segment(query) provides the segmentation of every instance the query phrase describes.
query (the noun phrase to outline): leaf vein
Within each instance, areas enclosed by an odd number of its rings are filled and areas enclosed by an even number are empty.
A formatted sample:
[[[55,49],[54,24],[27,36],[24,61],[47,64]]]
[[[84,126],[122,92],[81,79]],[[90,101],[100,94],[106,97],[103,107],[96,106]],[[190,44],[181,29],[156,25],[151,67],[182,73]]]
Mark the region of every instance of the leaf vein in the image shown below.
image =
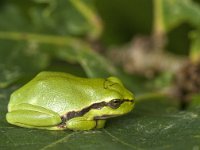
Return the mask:
[[[76,134],[77,133],[79,132],[74,132],[70,134],[69,134],[66,136],[58,140],[57,140],[52,143],[45,146],[40,149],[41,150],[46,150],[57,145],[58,144],[65,142],[72,136]]]
[[[142,149],[134,146],[128,143],[127,143],[124,141],[120,139],[111,133],[104,129],[103,129],[107,135],[108,135],[114,139],[115,140],[124,145],[133,149],[142,150]]]

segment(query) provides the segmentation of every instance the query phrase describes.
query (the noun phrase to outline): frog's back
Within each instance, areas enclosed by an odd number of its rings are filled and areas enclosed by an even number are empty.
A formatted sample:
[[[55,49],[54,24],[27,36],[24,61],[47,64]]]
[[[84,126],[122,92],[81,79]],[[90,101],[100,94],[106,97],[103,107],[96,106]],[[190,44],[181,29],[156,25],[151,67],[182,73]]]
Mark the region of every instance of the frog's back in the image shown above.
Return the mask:
[[[73,109],[73,110],[77,110],[81,108],[81,107],[85,107],[89,105],[90,102],[88,96],[94,92],[93,90],[94,88],[87,84],[84,84],[85,80],[85,78],[80,78],[66,73],[54,72],[41,72],[33,79],[25,85],[16,91],[11,95],[10,102],[8,106],[8,110],[11,110],[14,105],[25,103],[41,106],[59,113],[60,114],[67,112]],[[85,85],[84,89],[83,87],[76,86],[78,80],[78,82],[84,82],[80,85]],[[83,93],[87,92],[82,90],[87,88],[90,93],[88,95]],[[102,79],[97,81],[102,82]]]

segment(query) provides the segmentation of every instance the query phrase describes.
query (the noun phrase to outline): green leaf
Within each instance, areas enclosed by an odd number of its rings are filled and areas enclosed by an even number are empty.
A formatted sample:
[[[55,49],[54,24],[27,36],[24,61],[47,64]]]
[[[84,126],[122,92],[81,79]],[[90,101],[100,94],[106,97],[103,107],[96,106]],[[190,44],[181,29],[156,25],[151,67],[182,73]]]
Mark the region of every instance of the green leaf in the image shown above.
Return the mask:
[[[12,0],[4,4],[4,9],[1,10],[0,19],[5,21],[0,22],[0,38],[4,41],[1,41],[3,44],[5,39],[19,41],[17,42],[10,42],[10,47],[0,47],[9,53],[11,48],[18,54],[14,56],[18,65],[18,58],[24,67],[22,70],[26,73],[23,69],[32,69],[33,73],[43,69],[49,64],[42,62],[47,59],[44,57],[49,57],[62,59],[68,62],[79,63],[84,69],[89,77],[108,77],[110,74],[115,75],[119,73],[114,66],[100,55],[92,50],[88,45],[89,44],[82,39],[72,37],[71,35],[85,35],[90,34],[97,38],[101,31],[101,25],[99,21],[97,21],[98,17],[92,7],[90,0],[82,1],[66,1],[62,0],[56,1],[45,1],[36,0],[24,8],[21,3],[16,3]],[[5,87],[20,77],[21,75],[20,71],[12,68],[18,68],[11,64],[9,73],[10,77],[8,77],[8,73],[4,73],[1,83],[1,87]],[[34,53],[33,57],[23,56],[24,51],[29,54]],[[17,53],[15,49],[19,45],[25,45],[28,47],[21,47]],[[26,63],[22,61],[29,60],[34,62]],[[38,34],[33,34],[30,32],[41,32]],[[35,50],[30,49],[31,46],[35,46]],[[2,57],[6,58],[7,54],[2,54]],[[56,36],[57,34],[62,35],[69,35],[67,36]],[[33,66],[38,66],[35,68],[29,66]],[[92,31],[90,26],[93,26]],[[70,25],[73,29],[69,28]],[[86,26],[87,30],[84,30]],[[8,56],[6,60],[9,60]],[[49,34],[40,34],[45,33]]]
[[[200,60],[200,35],[198,31],[196,32],[192,31],[194,32],[191,32],[190,37],[192,40],[192,41],[190,49],[190,58],[193,62],[197,62],[197,64]]]
[[[105,128],[103,129],[87,131],[53,131],[42,130],[22,128],[10,125],[6,122],[5,117],[9,95],[15,89],[11,88],[0,91],[0,117],[1,115],[0,124],[0,131],[1,135],[0,142],[0,149],[8,150],[29,149],[29,150],[36,149],[78,149],[87,150],[94,149],[98,150],[105,149],[114,149],[118,150],[125,149],[186,149],[193,149],[198,147],[200,143],[199,141],[200,135],[200,119],[199,115],[200,115],[199,107],[193,109],[187,112],[180,112],[176,109],[177,107],[173,103],[169,103],[168,100],[162,99],[148,99],[142,102],[137,102],[135,109],[127,115],[108,120]]]
[[[200,7],[198,4],[191,0],[154,0],[154,4],[155,8],[154,7],[155,15],[154,23],[155,25],[155,30],[160,30],[163,32],[167,32],[172,29],[184,22],[187,22],[194,26],[194,27],[199,29],[200,19]]]
[[[102,25],[94,6],[94,1],[92,0],[77,1],[71,0],[72,1],[60,0],[55,1],[53,0],[33,0],[28,2],[24,0],[17,2],[15,0],[11,0],[6,2],[0,11],[0,20],[4,20],[0,22],[0,30],[8,31],[12,31],[31,32],[31,31],[41,33],[50,33],[62,35],[86,36],[91,36],[91,38],[98,38],[102,31]]]
[[[0,88],[6,87],[7,86],[22,77],[27,76],[31,76],[37,72],[41,69],[45,67],[49,64],[49,57],[44,53],[38,51],[38,46],[36,43],[16,42],[1,40],[0,43],[1,46],[0,51],[0,71],[1,69],[0,76],[1,76],[0,81]]]

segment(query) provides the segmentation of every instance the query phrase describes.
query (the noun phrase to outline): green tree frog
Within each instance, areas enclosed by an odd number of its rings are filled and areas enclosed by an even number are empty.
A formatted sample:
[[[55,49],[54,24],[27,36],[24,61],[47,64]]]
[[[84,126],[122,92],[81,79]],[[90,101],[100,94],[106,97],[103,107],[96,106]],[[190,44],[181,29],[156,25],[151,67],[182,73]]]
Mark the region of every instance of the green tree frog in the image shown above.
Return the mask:
[[[103,128],[105,124],[106,119],[113,117],[119,116],[125,114],[129,112],[133,109],[134,105],[134,95],[128,90],[124,87],[122,83],[118,78],[114,77],[108,77],[107,79],[97,78],[83,78],[74,76],[70,74],[58,72],[41,72],[34,78],[29,82],[19,89],[13,92],[10,99],[8,106],[8,112],[6,116],[7,121],[12,124],[22,127],[31,128],[47,129],[52,130],[62,130],[66,129],[75,130],[89,130],[97,128]]]

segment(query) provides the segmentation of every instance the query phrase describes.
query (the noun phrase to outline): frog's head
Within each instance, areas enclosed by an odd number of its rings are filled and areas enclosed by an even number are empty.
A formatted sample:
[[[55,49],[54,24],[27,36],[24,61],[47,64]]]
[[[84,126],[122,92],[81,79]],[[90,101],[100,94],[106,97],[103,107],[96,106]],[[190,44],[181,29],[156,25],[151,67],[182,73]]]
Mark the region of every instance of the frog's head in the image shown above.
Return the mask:
[[[128,90],[127,90],[119,79],[115,77],[110,77],[106,79],[104,83],[104,88],[107,94],[104,94],[103,100],[100,102],[93,105],[95,106],[92,106],[96,109],[91,109],[90,112],[90,114],[92,114],[95,120],[96,119],[105,119],[113,117],[118,116],[125,114],[129,112],[133,109],[135,103],[134,100],[134,95]]]

